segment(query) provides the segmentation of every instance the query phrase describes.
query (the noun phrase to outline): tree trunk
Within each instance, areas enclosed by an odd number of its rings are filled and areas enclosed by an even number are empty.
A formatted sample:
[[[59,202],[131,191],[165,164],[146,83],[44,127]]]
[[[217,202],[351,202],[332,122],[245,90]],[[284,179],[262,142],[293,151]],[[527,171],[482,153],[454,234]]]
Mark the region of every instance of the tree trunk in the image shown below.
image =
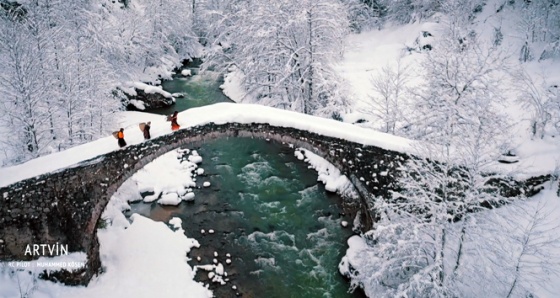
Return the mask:
[[[313,32],[312,13],[311,8],[307,12],[307,19],[309,34],[309,39],[308,43],[309,49],[309,69],[307,77],[308,91],[307,89],[308,94],[307,99],[304,103],[304,109],[303,114],[310,114],[310,105],[313,100],[313,71],[314,73],[313,65],[314,59],[313,55],[314,51],[313,46]]]

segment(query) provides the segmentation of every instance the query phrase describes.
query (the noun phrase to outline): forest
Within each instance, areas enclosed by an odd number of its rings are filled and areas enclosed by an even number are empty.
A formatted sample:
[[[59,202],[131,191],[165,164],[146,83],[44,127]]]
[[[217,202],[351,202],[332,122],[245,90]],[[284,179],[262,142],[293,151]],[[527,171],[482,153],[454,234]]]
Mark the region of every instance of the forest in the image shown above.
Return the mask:
[[[503,197],[488,181],[508,174],[489,170],[503,155],[516,155],[514,139],[536,140],[556,137],[560,131],[560,80],[551,79],[530,67],[536,63],[556,63],[560,58],[560,0],[276,0],[158,0],[74,0],[0,0],[0,166],[9,166],[106,136],[113,130],[116,114],[127,106],[126,85],[133,81],[156,85],[167,79],[187,60],[202,58],[202,69],[240,77],[239,83],[246,93],[245,101],[349,122],[347,115],[358,112],[362,115],[357,124],[418,141],[418,157],[403,165],[408,169],[400,180],[403,191],[394,194],[394,200],[373,199],[382,212],[375,229],[362,235],[369,247],[364,255],[360,275],[353,276],[352,285],[383,297],[462,297],[477,293],[506,297],[532,297],[526,285],[539,279],[532,269],[537,263],[544,272],[556,270],[556,262],[544,262],[553,258],[540,249],[552,241],[536,232],[546,208],[523,210],[531,225],[518,228],[525,231],[512,257],[497,241],[485,238],[484,233],[496,226],[516,226],[504,219],[476,216],[482,203],[501,205],[518,198]],[[371,76],[371,94],[365,103],[358,99],[337,66],[352,45],[345,42],[348,35],[425,22],[436,23],[439,30],[424,31],[415,44],[403,46],[403,57],[413,52],[420,58],[413,64],[400,59]],[[528,121],[522,123],[525,133],[519,134],[519,121],[512,111],[521,111]],[[493,264],[485,267],[473,262],[477,257]],[[491,25],[486,20],[501,15],[502,21]],[[489,267],[512,273],[495,275]],[[472,289],[474,284],[480,287],[479,293]]]
[[[442,14],[449,18],[442,46],[431,52],[423,67],[432,80],[422,86],[422,94],[406,94],[406,80],[412,74],[402,69],[387,69],[373,84],[383,95],[372,100],[371,112],[384,122],[383,131],[416,139],[428,136],[428,131],[440,125],[438,115],[402,115],[403,98],[418,97],[426,108],[443,96],[458,97],[471,104],[471,98],[481,93],[480,85],[487,89],[486,95],[500,93],[491,82],[500,79],[492,74],[503,72],[505,51],[498,46],[503,36],[500,28],[495,28],[493,46],[480,39],[470,27],[487,1],[459,1],[423,0],[375,1],[343,0],[305,1],[285,0],[273,2],[236,0],[148,1],[61,1],[53,0],[15,1],[1,0],[0,62],[0,94],[1,164],[10,165],[96,139],[109,133],[114,112],[125,108],[126,99],[120,86],[132,81],[157,84],[163,79],[169,79],[173,70],[187,60],[197,57],[204,59],[204,67],[225,73],[237,70],[243,74],[242,86],[261,104],[338,119],[352,109],[352,93],[333,66],[343,57],[345,49],[344,38],[347,34],[398,24],[419,22]],[[522,41],[516,50],[521,61],[557,59],[560,54],[560,9],[556,0],[528,1],[511,1],[501,3],[500,9],[515,10],[517,31]],[[540,83],[522,73],[515,75],[525,84],[526,102],[535,110],[534,133],[542,135],[547,127],[558,123],[557,106]],[[436,76],[452,57],[444,57],[450,53],[468,63],[452,65],[457,82],[443,82]],[[473,68],[471,62],[483,64]],[[469,39],[464,43],[455,42]]]

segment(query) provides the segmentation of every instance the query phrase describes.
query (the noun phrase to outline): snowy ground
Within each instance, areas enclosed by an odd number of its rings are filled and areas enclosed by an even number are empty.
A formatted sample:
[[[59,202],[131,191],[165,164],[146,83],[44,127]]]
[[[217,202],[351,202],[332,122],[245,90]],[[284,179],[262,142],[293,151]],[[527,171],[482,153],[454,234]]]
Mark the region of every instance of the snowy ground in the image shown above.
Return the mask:
[[[210,297],[211,293],[205,285],[193,281],[196,270],[205,270],[212,281],[227,285],[227,273],[224,269],[224,264],[204,264],[191,267],[187,264],[187,254],[192,247],[198,247],[198,242],[185,236],[178,218],[172,219],[169,223],[173,228],[167,226],[136,214],[131,217],[132,223],[128,222],[122,212],[130,209],[129,202],[139,201],[150,202],[157,200],[159,204],[176,205],[183,200],[195,200],[194,188],[209,186],[209,182],[200,177],[205,171],[197,165],[203,161],[195,150],[177,149],[161,156],[136,173],[121,186],[111,199],[102,217],[107,223],[107,227],[98,231],[98,235],[101,246],[100,253],[105,272],[92,280],[88,287],[67,287],[37,279],[38,274],[45,268],[34,265],[30,268],[20,264],[0,263],[0,297],[18,297],[24,293],[34,297]],[[296,156],[308,162],[319,174],[318,180],[324,183],[329,191],[354,194],[350,181],[331,164],[310,152],[303,149],[295,149]],[[133,131],[139,121],[152,121],[152,128],[159,122],[167,126],[162,117],[135,112],[124,112],[121,124]],[[84,253],[76,253],[71,255],[48,259],[41,259],[34,263],[75,263],[80,267],[86,262]],[[117,149],[114,138],[110,137],[105,150]],[[66,163],[80,157],[72,155],[73,150],[68,150]],[[82,145],[82,151],[95,152],[91,144]],[[153,192],[154,194],[142,198],[139,192]],[[62,153],[57,153],[59,162],[64,162],[65,158]],[[142,141],[138,135],[135,141]],[[261,111],[267,111],[258,107],[254,107]],[[184,157],[182,163],[177,160]],[[48,267],[53,270],[59,267]],[[224,105],[229,109],[230,105]]]
[[[93,279],[87,287],[68,287],[37,279],[38,274],[44,269],[54,270],[61,267],[67,269],[82,267],[86,260],[85,253],[75,253],[54,258],[41,258],[28,265],[24,262],[0,263],[0,297],[148,297],[213,297],[207,286],[193,280],[199,266],[191,267],[187,262],[187,254],[192,247],[199,247],[198,242],[185,236],[179,218],[170,219],[169,226],[135,214],[131,215],[131,223],[123,216],[123,211],[131,208],[127,203],[143,199],[139,192],[152,191],[155,195],[146,197],[145,202],[157,200],[159,204],[176,205],[183,200],[195,199],[192,190],[196,185],[196,176],[204,172],[196,165],[203,160],[195,151],[178,149],[161,156],[139,171],[123,184],[111,199],[102,216],[108,227],[98,230],[100,252],[104,273]],[[210,264],[199,268],[211,271],[218,283],[225,272],[222,264]],[[48,262],[61,266],[44,266]],[[185,156],[186,160],[179,162],[178,157]],[[199,181],[199,185],[206,185],[206,181]]]
[[[352,113],[344,115],[344,121],[353,123],[359,119],[363,119],[372,122],[368,127],[381,127],[380,122],[368,111],[372,109],[371,102],[371,96],[375,95],[371,79],[381,74],[383,67],[396,68],[397,63],[408,68],[407,72],[411,76],[406,86],[412,89],[424,79],[416,74],[425,55],[418,48],[433,41],[438,37],[442,24],[434,22],[427,22],[397,26],[388,26],[382,30],[375,30],[367,31],[357,35],[350,35],[347,39],[347,46],[345,54],[337,69],[350,86],[353,93]],[[513,125],[511,132],[515,137],[511,140],[514,151],[519,156],[520,162],[512,166],[497,166],[507,172],[519,172],[519,178],[535,175],[554,172],[560,165],[560,137],[557,132],[551,133],[541,139],[532,139],[530,134],[529,123],[530,112],[516,101],[518,94],[513,86],[507,86],[507,114],[510,121]],[[520,39],[513,34],[515,28],[514,18],[507,14],[495,14],[496,8],[504,2],[491,0],[487,3],[486,7],[476,20],[475,28],[482,39],[490,39],[494,29],[501,27],[504,34],[503,50],[509,55],[509,61],[512,72],[522,68],[535,78],[546,79],[546,83],[550,85],[560,85],[560,60],[556,61],[546,60],[541,62],[535,61],[519,65],[516,52],[510,50],[520,48]],[[235,94],[241,93],[232,86],[230,93]],[[424,31],[429,32],[433,35],[428,37],[422,36]],[[406,49],[415,49],[410,52]]]
[[[34,295],[28,297],[44,298],[67,297],[177,297],[211,297],[211,292],[203,285],[193,281],[194,271],[187,263],[186,253],[193,247],[199,245],[196,241],[185,236],[182,229],[172,230],[163,223],[153,221],[138,215],[132,216],[133,222],[129,223],[119,211],[120,218],[112,218],[113,224],[104,229],[97,231],[101,246],[100,252],[105,272],[95,279],[86,287],[68,287],[37,279],[37,274],[40,270],[31,271],[21,268],[15,271],[8,267],[0,268],[0,297],[27,297],[29,296],[19,296],[28,293]]]
[[[487,280],[482,281],[479,275],[462,275],[463,288],[462,293],[469,297],[506,297],[516,275],[517,262],[520,261],[518,286],[528,289],[535,297],[557,297],[560,293],[560,238],[558,234],[560,227],[558,220],[560,216],[560,199],[557,195],[558,183],[557,181],[547,183],[544,190],[533,198],[524,202],[518,202],[492,211],[480,212],[476,217],[479,223],[490,223],[478,238],[476,249],[483,251],[484,258],[474,258],[467,254],[463,262],[463,266],[483,268],[481,271],[489,275]],[[371,249],[360,236],[352,236],[348,241],[349,248],[339,267],[341,274],[349,274],[350,264],[357,272],[367,272],[360,267],[364,258],[375,259]],[[365,288],[366,294],[370,297],[381,297],[384,290],[382,285]],[[496,247],[496,242],[498,249],[484,250],[488,247]],[[511,297],[521,297],[517,292]],[[495,283],[487,282],[492,278]],[[527,243],[524,248],[522,243]]]
[[[136,173],[127,182],[136,184],[132,194],[128,193],[122,196],[130,201],[134,201],[129,198],[134,198],[143,199],[138,195],[142,192],[153,192],[153,194],[145,197],[142,201],[148,203],[158,199],[158,203],[166,205],[177,205],[184,200],[186,201],[194,199],[195,195],[193,189],[196,185],[195,170],[199,173],[203,173],[203,168],[197,169],[197,163],[201,163],[202,159],[196,151],[184,150],[179,149],[170,152],[160,157]],[[189,154],[188,159],[180,163],[177,161],[185,154]]]
[[[418,24],[410,24],[402,26],[389,27],[385,29],[367,31],[357,35],[350,35],[347,39],[347,46],[343,59],[337,68],[341,76],[346,80],[353,92],[354,100],[352,108],[355,112],[345,115],[345,121],[353,122],[359,118],[373,120],[367,113],[369,106],[370,98],[374,93],[371,80],[374,76],[378,75],[385,66],[394,68],[400,59],[402,66],[417,67],[423,56],[420,52],[412,51],[407,51],[406,48],[417,48],[431,40],[422,36],[422,31],[435,32],[438,28],[438,24],[429,22]],[[422,78],[413,78],[409,84],[414,85]],[[413,68],[408,72],[414,72]]]
[[[0,297],[17,297],[35,287],[34,297],[207,297],[211,294],[202,285],[192,281],[193,269],[186,262],[186,253],[197,244],[195,240],[187,238],[181,229],[174,231],[162,223],[157,223],[140,216],[134,216],[131,224],[122,215],[121,210],[127,206],[122,199],[112,200],[105,214],[113,223],[99,233],[102,260],[107,272],[92,282],[88,288],[78,287],[70,288],[33,279],[37,274],[28,274],[26,270],[12,273],[5,263],[0,268]],[[437,32],[437,23],[423,23],[370,31],[348,37],[347,53],[337,68],[355,93],[354,113],[345,116],[345,121],[350,122],[369,116],[364,114],[371,91],[371,77],[387,65],[395,65],[398,58],[404,63],[414,68],[422,58],[420,53],[403,51],[404,47],[415,47],[430,41],[422,38],[421,31]],[[179,114],[179,123],[183,129],[212,122],[267,123],[304,129],[327,136],[338,137],[361,143],[399,151],[410,151],[411,141],[341,122],[255,105],[237,105],[224,103],[189,110]],[[81,161],[118,149],[116,141],[111,135],[96,141],[36,159],[17,166],[0,168],[0,187],[41,174],[72,166]],[[528,174],[550,173],[560,165],[560,137],[547,137],[542,140],[530,140],[526,122],[527,114],[521,107],[509,111],[518,124],[517,154],[522,161],[507,168],[516,168]],[[152,138],[172,132],[164,116],[137,112],[123,112],[120,116],[119,126],[125,128],[125,138],[129,144],[141,143],[143,139],[137,123],[152,121]],[[164,197],[163,203],[174,204],[188,198],[192,184],[172,183],[167,185],[147,184],[141,170],[133,180],[141,189],[161,192]],[[544,76],[550,82],[560,83],[560,61],[552,62],[543,63],[533,62],[526,65],[528,70],[535,75]],[[545,204],[550,211],[549,218],[560,219],[560,200],[555,194],[555,188],[551,187],[528,204]],[[236,83],[238,79],[234,74],[225,79],[224,93],[238,102],[246,96]],[[556,274],[546,288],[534,288],[535,293],[543,297],[555,297],[554,293],[560,293],[560,279]],[[483,22],[501,22],[503,28],[507,28],[507,18],[488,14],[478,18]],[[359,239],[351,238],[348,256],[356,255],[360,246]],[[501,208],[500,212],[513,217],[516,213],[513,206]],[[197,170],[194,162],[186,165],[192,173]],[[162,159],[177,157],[175,151]],[[320,172],[323,168],[320,163],[313,166]],[[312,157],[306,153],[307,159],[313,164]],[[165,194],[180,193],[177,197]],[[510,39],[513,44],[516,38],[512,35]]]

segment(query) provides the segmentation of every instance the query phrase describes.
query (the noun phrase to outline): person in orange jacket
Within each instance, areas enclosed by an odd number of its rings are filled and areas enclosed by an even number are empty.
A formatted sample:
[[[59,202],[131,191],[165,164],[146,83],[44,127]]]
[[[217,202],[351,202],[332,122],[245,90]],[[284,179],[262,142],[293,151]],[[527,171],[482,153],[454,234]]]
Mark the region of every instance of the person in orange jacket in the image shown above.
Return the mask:
[[[117,134],[118,144],[121,148],[126,146],[127,144],[125,140],[124,139],[124,129],[122,128],[121,127]]]

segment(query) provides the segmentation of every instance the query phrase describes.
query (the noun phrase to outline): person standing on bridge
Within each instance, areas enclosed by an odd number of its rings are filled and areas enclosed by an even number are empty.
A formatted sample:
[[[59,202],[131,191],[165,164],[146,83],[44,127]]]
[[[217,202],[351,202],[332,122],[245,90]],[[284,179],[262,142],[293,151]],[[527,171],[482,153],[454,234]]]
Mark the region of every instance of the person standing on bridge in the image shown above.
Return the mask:
[[[178,115],[178,111],[175,111],[173,114],[168,117],[168,121],[171,121],[171,125],[172,131],[175,131],[179,129],[180,127],[180,126],[177,121]]]
[[[118,144],[121,148],[126,146],[127,144],[125,140],[124,139],[124,129],[122,128],[121,127],[117,134]]]
[[[143,132],[144,138],[145,140],[149,140],[151,137],[150,133],[151,123],[149,120],[144,127]]]

